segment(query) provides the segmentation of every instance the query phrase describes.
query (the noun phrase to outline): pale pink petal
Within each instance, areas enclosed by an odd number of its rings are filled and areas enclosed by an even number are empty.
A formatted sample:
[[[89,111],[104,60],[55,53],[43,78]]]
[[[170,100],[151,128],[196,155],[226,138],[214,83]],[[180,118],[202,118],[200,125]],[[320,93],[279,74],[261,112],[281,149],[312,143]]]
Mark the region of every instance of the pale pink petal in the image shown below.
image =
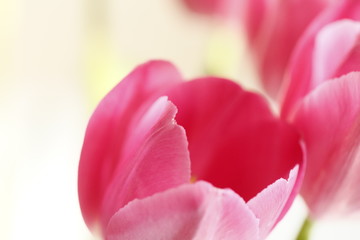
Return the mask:
[[[303,156],[298,133],[290,126],[283,121],[273,117],[265,100],[258,95],[243,90],[235,83],[227,80],[216,78],[205,78],[183,83],[167,93],[170,100],[180,109],[176,119],[179,124],[185,128],[189,144],[192,172],[194,178],[208,181],[220,188],[231,188],[247,201],[279,178],[287,178],[290,171],[296,164],[302,164]]]
[[[178,72],[170,63],[159,61],[153,61],[138,67],[114,88],[101,102],[95,111],[90,120],[87,128],[79,166],[79,177],[78,179],[79,197],[82,213],[87,224],[90,228],[94,225],[100,214],[100,210],[105,192],[109,184],[114,176],[115,170],[122,160],[124,155],[129,155],[129,149],[124,149],[124,144],[133,132],[132,128],[138,121],[153,102],[160,96],[163,90],[182,81]]]
[[[264,239],[276,224],[276,223],[280,221],[285,214],[292,203],[295,197],[299,190],[300,184],[302,180],[302,176],[299,177],[298,174],[302,174],[303,170],[299,172],[299,166],[296,166],[290,171],[288,179],[286,180],[282,178],[278,180],[270,185],[256,196],[247,202],[248,205],[254,213],[256,217],[260,220],[260,239]]]
[[[200,181],[194,184],[187,184],[152,196],[141,200],[135,200],[131,202],[113,216],[109,223],[106,234],[106,239],[111,240],[151,240],[155,239],[164,240],[189,240],[220,239],[232,240],[247,239],[258,240],[258,221],[242,198],[232,191],[228,189],[223,190],[215,188],[208,183]]]
[[[313,60],[313,68],[311,88],[314,88],[326,80],[336,77],[341,77],[337,74],[344,65],[351,65],[351,71],[355,71],[360,70],[360,56],[351,53],[356,53],[360,52],[360,22],[348,20],[340,20],[327,25],[317,35],[315,42]],[[340,75],[344,74],[341,70]]]
[[[359,64],[356,64],[357,55],[344,58],[344,56],[339,49],[344,47],[344,51],[351,49],[350,55],[352,51],[356,51],[356,46],[347,46],[355,41],[347,40],[341,35],[345,33],[349,33],[348,28],[350,26],[332,27],[330,29],[332,37],[340,40],[330,38],[322,40],[322,36],[317,35],[321,33],[324,37],[324,34],[329,36],[329,29],[322,30],[326,25],[342,19],[360,20],[360,1],[356,0],[347,0],[343,1],[339,1],[331,7],[327,9],[312,23],[303,35],[295,49],[289,67],[289,73],[286,78],[282,87],[281,99],[282,105],[282,115],[284,118],[291,119],[299,101],[315,87],[321,82],[328,80],[330,78],[320,79],[321,76],[327,76],[331,75],[331,78],[339,76],[339,74],[343,74],[345,69],[352,71],[359,69]],[[317,50],[315,47],[319,47],[327,48],[328,46],[335,45],[336,41],[343,41],[340,48],[338,45],[335,49],[326,50],[334,54],[327,61],[331,61],[331,65],[318,66],[322,62],[314,62],[319,60],[319,55],[322,49]],[[356,38],[357,30],[352,26],[354,32],[350,38],[352,39]],[[326,74],[316,72],[318,68],[326,70]],[[326,45],[320,45],[315,42],[326,42]],[[342,65],[335,66],[337,59],[341,59],[338,63]],[[348,66],[341,66],[346,63]],[[324,61],[324,64],[329,63]],[[355,66],[351,65],[355,63]]]
[[[308,156],[308,162],[302,190],[303,195],[311,210],[312,215],[317,218],[332,212],[347,214],[360,209],[360,190],[359,186],[360,180],[360,150],[359,146],[360,142],[360,73],[351,73],[335,80],[325,82],[308,95],[301,104],[295,116],[294,123],[302,134],[307,148]]]

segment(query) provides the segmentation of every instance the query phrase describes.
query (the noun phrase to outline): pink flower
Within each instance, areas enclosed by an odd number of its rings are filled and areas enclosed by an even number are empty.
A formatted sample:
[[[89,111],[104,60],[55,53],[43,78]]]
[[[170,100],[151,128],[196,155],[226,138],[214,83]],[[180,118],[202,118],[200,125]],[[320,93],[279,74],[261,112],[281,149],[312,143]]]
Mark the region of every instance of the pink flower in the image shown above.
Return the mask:
[[[218,78],[204,78],[186,82],[170,63],[159,61],[153,61],[138,67],[114,88],[101,102],[90,119],[83,146],[79,168],[79,196],[82,214],[90,230],[99,225],[103,235],[108,239],[202,239],[206,238],[221,239],[263,239],[287,211],[297,192],[302,178],[303,157],[298,134],[286,123],[273,117],[264,100],[255,94],[247,92],[231,81]],[[199,180],[191,184],[191,178]]]
[[[248,41],[252,49],[254,55],[255,63],[258,69],[262,83],[266,91],[273,97],[278,97],[278,93],[283,81],[285,73],[287,69],[290,58],[298,41],[309,25],[325,8],[330,6],[335,0],[296,0],[278,1],[256,0],[245,0],[241,15],[243,19],[248,36]]]
[[[263,85],[267,91],[272,97],[276,97],[280,88],[292,53],[299,39],[309,25],[325,8],[329,7],[335,2],[339,2],[339,0],[288,0],[284,1],[252,0],[214,0],[210,1],[202,0],[183,0],[187,5],[191,9],[198,12],[211,14],[227,18],[243,23],[246,31],[249,43],[254,55],[254,59]]]
[[[360,137],[360,73],[355,71],[360,71],[360,22],[349,20],[335,20],[345,18],[356,19],[360,18],[360,6],[357,1],[344,1],[337,8],[331,9],[314,23],[304,37],[296,50],[290,70],[288,87],[283,103],[282,116],[294,124],[304,139],[307,151],[308,161],[304,181],[301,192],[310,209],[311,218],[320,218],[332,215],[342,216],[360,212],[360,191],[358,187],[360,183],[360,153],[359,149]]]
[[[291,113],[302,98],[321,83],[332,78],[338,77],[348,72],[359,70],[359,64],[356,64],[356,60],[359,59],[358,48],[358,39],[359,30],[356,23],[352,23],[347,21],[339,21],[344,19],[353,20],[360,20],[360,2],[356,0],[345,0],[324,12],[316,21],[314,21],[301,39],[294,52],[289,68],[289,73],[284,84],[282,96],[282,115],[287,118],[291,117]]]
[[[308,155],[308,162],[301,192],[310,209],[310,214],[312,218],[319,218],[329,216],[347,216],[355,213],[359,213],[360,207],[360,191],[359,187],[360,181],[360,150],[359,146],[360,140],[360,72],[354,72],[336,79],[323,83],[304,98],[299,107],[295,115],[293,122],[302,134],[305,142]]]

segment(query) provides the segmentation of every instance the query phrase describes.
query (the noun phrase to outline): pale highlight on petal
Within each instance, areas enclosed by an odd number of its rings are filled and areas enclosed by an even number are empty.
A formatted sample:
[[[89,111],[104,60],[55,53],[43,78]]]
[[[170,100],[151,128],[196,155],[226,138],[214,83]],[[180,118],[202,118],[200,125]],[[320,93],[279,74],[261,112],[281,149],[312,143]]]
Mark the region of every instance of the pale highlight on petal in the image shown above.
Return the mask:
[[[357,51],[357,41],[353,47],[347,45],[355,42],[345,38],[340,34],[349,33],[348,27],[354,28],[350,38],[353,39],[357,31],[355,25],[343,24],[334,27],[326,28],[325,33],[321,31],[328,25],[343,19],[360,20],[360,1],[356,0],[345,0],[343,1],[338,1],[326,10],[314,20],[304,33],[295,48],[289,66],[288,72],[282,86],[280,97],[282,106],[281,111],[282,117],[290,120],[293,118],[293,114],[302,98],[321,82],[328,80],[330,78],[320,79],[323,76],[334,78],[351,71],[355,71],[359,70],[359,63],[355,60],[359,58]],[[316,50],[316,41],[322,41],[322,37],[329,34],[329,31],[333,32],[332,37],[340,40],[330,39],[324,39],[327,44],[323,45],[324,48],[329,47],[334,45],[336,41],[344,41],[341,46],[335,48],[326,50],[334,54],[328,60],[323,59],[318,63],[321,53]],[[345,57],[340,48],[344,48],[343,43],[345,46],[344,50],[351,49],[351,52]],[[318,65],[321,64],[328,64],[330,61],[331,65]],[[335,66],[336,62],[342,65]],[[318,67],[321,72],[316,72]],[[322,36],[319,36],[320,32]]]
[[[220,239],[233,240],[244,239],[255,240],[259,239],[258,232],[258,221],[242,198],[232,191],[228,189],[218,189],[207,183],[201,181],[194,184],[187,184],[155,195],[141,200],[135,200],[116,213],[112,218],[107,229],[106,239],[111,240],[154,240],[152,239],[166,240],[170,239],[177,240],[189,240]]]
[[[260,221],[260,239],[264,239],[273,228],[276,224],[284,215],[287,211],[294,199],[299,189],[302,178],[298,178],[299,170],[299,165],[296,165],[290,172],[288,179],[286,180],[282,178],[276,181],[263,190],[257,195],[251,199],[247,203],[256,216]],[[295,185],[298,183],[298,186]]]
[[[326,80],[336,77],[341,77],[338,73],[340,71],[344,64],[351,64],[352,71],[360,70],[360,56],[352,54],[360,51],[360,22],[348,20],[340,20],[342,21],[337,21],[326,26],[318,33],[315,42],[313,58],[313,68],[311,90]],[[357,56],[357,59],[349,59],[349,58]],[[349,63],[349,60],[353,62],[353,64]],[[341,76],[344,73],[340,72]]]
[[[360,209],[360,189],[358,185],[360,182],[360,157],[359,153],[360,137],[360,72],[354,72],[337,79],[323,83],[306,97],[296,113],[294,123],[303,136],[307,148],[308,156],[308,162],[303,185],[302,193],[311,210],[311,214],[317,218],[334,213],[335,214],[350,214]]]

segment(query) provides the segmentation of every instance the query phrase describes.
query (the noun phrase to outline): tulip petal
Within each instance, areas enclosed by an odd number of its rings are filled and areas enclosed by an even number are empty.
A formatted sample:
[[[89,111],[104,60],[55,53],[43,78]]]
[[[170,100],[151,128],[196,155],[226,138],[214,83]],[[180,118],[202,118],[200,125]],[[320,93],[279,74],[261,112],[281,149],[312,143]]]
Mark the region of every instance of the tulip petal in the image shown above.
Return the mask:
[[[153,61],[138,67],[114,88],[101,102],[95,111],[90,120],[87,128],[79,166],[79,176],[78,180],[79,198],[83,216],[89,228],[93,228],[96,220],[100,217],[100,210],[105,192],[115,173],[115,169],[123,161],[122,157],[129,154],[129,149],[124,149],[124,144],[133,132],[133,128],[149,107],[161,94],[163,90],[182,81],[178,72],[170,63],[159,61]]]
[[[188,150],[188,146],[184,129],[174,122],[176,107],[168,101],[166,97],[162,97],[154,103],[138,124],[138,127],[134,129],[133,134],[128,141],[127,147],[131,150],[129,155],[125,155],[121,163],[116,167],[114,175],[107,188],[107,191],[104,197],[102,207],[103,221],[104,225],[116,211],[135,198],[143,198],[190,181],[190,162]]]
[[[360,70],[360,58],[359,54],[360,50],[360,22],[348,20],[341,20],[327,25],[319,32],[316,38],[314,50],[313,67],[312,88],[314,88],[320,84],[325,80],[340,76],[351,71],[356,71]],[[351,70],[346,67],[350,65]]]
[[[283,84],[281,96],[282,111],[281,113],[282,117],[291,120],[300,100],[319,84],[324,81],[328,80],[330,75],[330,78],[338,77],[342,73],[343,75],[345,69],[355,71],[359,69],[359,64],[356,63],[357,56],[348,56],[348,61],[340,50],[345,45],[344,50],[349,49],[356,51],[357,46],[349,46],[349,44],[357,42],[346,38],[341,34],[352,32],[347,29],[351,26],[342,23],[339,29],[336,25],[329,28],[322,29],[327,25],[342,19],[360,20],[360,2],[357,0],[347,0],[345,1],[339,1],[335,4],[324,11],[308,28],[299,41],[294,51],[289,67],[289,73]],[[319,58],[323,49],[316,50],[315,47],[329,47],[335,45],[337,41],[342,41],[340,49],[338,46],[334,48],[325,50],[334,54],[328,59],[324,59],[318,63]],[[357,33],[356,27],[352,26],[354,32],[351,35],[351,39],[358,38],[355,36]],[[328,35],[330,30],[332,36],[337,39],[330,39],[322,37]],[[344,64],[347,62],[348,66],[335,66],[339,58],[338,64]],[[316,44],[316,42],[327,42],[325,45]],[[323,63],[326,64],[331,62],[331,65],[318,66]],[[318,73],[316,69],[323,69]],[[323,76],[328,78],[320,79]],[[356,65],[350,65],[354,63]],[[339,56],[335,54],[340,54]]]
[[[282,178],[270,185],[247,203],[252,210],[256,216],[260,221],[260,239],[264,239],[276,224],[279,220],[280,221],[287,211],[292,203],[299,189],[302,177],[298,178],[299,170],[299,166],[295,166],[291,171],[287,180]]]
[[[297,164],[301,164],[303,156],[298,133],[286,123],[273,117],[265,100],[256,94],[244,91],[236,84],[227,80],[216,78],[204,78],[183,83],[167,93],[170,100],[180,109],[176,119],[179,124],[185,128],[188,140],[191,160],[192,173],[195,178],[205,180],[220,188],[231,188],[247,201],[271,184],[280,178],[287,178],[291,169]]]
[[[249,239],[258,239],[258,221],[242,198],[232,191],[228,189],[217,189],[205,182],[200,181],[194,184],[187,184],[152,196],[141,200],[135,200],[131,202],[126,206],[118,211],[110,220],[106,235],[108,240],[114,240],[118,239],[125,240],[148,240],[156,239],[163,240],[167,239],[180,240],[226,239],[228,240]]]
[[[249,34],[249,42],[254,52],[256,63],[260,73],[261,80],[266,90],[272,97],[277,98],[291,55],[300,37],[314,18],[326,7],[330,5],[331,1],[315,0],[298,0],[276,1],[253,0],[249,1],[245,1],[244,11],[246,27]]]
[[[350,213],[355,209],[360,209],[360,191],[358,185],[360,181],[360,150],[359,146],[360,140],[360,72],[354,72],[337,79],[325,82],[313,91],[304,99],[295,115],[294,123],[302,134],[307,148],[308,156],[308,163],[304,180],[302,191],[304,197],[309,206],[314,217],[318,218],[326,214],[324,212],[346,214]]]

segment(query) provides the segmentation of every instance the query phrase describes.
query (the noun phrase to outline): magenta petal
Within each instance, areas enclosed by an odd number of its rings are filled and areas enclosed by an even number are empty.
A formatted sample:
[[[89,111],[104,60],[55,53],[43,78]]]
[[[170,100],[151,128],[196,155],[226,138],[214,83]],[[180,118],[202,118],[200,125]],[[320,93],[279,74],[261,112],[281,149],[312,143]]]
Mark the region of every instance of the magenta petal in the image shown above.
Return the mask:
[[[102,207],[103,222],[105,225],[112,215],[119,209],[135,198],[143,198],[190,181],[190,162],[186,137],[184,129],[178,125],[174,120],[176,109],[174,105],[167,101],[166,97],[162,97],[154,103],[139,122],[137,127],[134,128],[132,135],[125,146],[129,150],[129,154],[124,156],[121,163],[116,167],[113,178],[108,184],[106,193],[103,200]]]
[[[158,239],[187,240],[220,239],[232,240],[245,239],[258,239],[258,221],[242,198],[229,189],[224,190],[215,188],[208,183],[200,181],[194,184],[187,184],[152,196],[141,200],[135,200],[131,202],[112,217],[109,223],[106,234],[106,239],[111,240],[148,240]]]
[[[182,81],[178,72],[170,63],[159,61],[152,61],[137,68],[115,87],[100,103],[91,118],[87,128],[79,166],[79,176],[78,180],[79,198],[83,216],[88,226],[91,228],[100,216],[101,206],[103,203],[103,198],[108,186],[116,174],[116,169],[123,160],[123,156],[131,154],[124,146],[143,114],[160,95],[163,90]]]
[[[264,239],[276,224],[284,215],[287,211],[293,201],[295,197],[298,192],[302,178],[298,176],[299,170],[299,166],[295,166],[291,171],[287,180],[283,179],[284,178],[278,180],[259,193],[259,194],[250,200],[247,203],[256,216],[260,221],[260,239]],[[303,174],[301,170],[299,174]]]
[[[265,100],[256,94],[244,91],[236,84],[227,80],[215,78],[204,78],[185,82],[168,92],[169,99],[178,107],[179,112],[176,118],[177,122],[185,128],[188,140],[191,160],[192,173],[195,178],[205,180],[220,188],[231,188],[247,201],[268,186],[280,178],[287,178],[290,171],[296,164],[302,164],[303,156],[297,132],[285,122],[273,117]]]
[[[306,97],[300,106],[295,116],[294,123],[302,134],[304,138],[308,154],[308,162],[302,190],[303,195],[311,210],[313,217],[320,217],[326,214],[335,213],[348,214],[360,209],[360,189],[358,185],[360,181],[360,150],[359,146],[360,140],[360,73],[357,72],[349,74],[337,79],[323,83]]]

